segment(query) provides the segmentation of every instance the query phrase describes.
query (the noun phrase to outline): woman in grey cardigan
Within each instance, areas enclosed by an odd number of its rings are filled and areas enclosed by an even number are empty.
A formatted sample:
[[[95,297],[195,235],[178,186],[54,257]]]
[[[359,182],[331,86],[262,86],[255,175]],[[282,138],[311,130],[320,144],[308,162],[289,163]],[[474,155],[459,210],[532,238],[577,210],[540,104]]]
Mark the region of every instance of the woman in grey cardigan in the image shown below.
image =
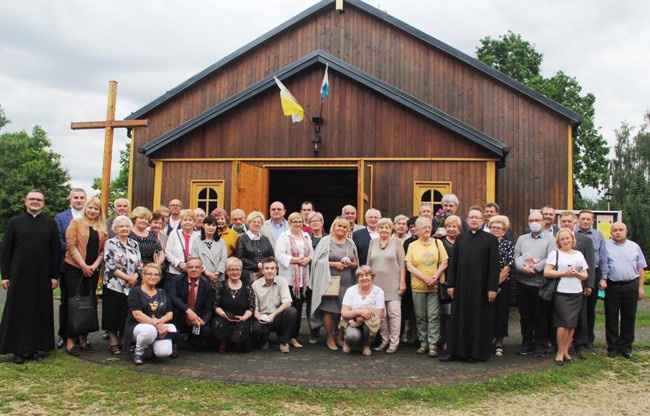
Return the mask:
[[[227,257],[227,250],[225,242],[218,234],[216,220],[212,217],[206,217],[203,221],[200,239],[195,239],[192,243],[190,253],[190,257],[197,257],[201,259],[203,264],[204,270],[203,274],[209,278],[212,289],[216,287],[217,282],[224,279],[225,262]]]
[[[358,264],[357,260],[358,256],[355,244],[346,237],[349,229],[349,222],[344,217],[338,217],[332,224],[329,235],[322,238],[315,250],[312,259],[312,273],[311,277],[312,301],[310,315],[311,328],[325,327],[327,335],[327,347],[331,350],[338,350],[337,344],[343,345],[341,336],[334,340],[334,320],[341,314],[342,300],[346,290],[354,284],[354,272]],[[326,292],[333,280],[339,280],[339,286],[338,295],[327,296]]]

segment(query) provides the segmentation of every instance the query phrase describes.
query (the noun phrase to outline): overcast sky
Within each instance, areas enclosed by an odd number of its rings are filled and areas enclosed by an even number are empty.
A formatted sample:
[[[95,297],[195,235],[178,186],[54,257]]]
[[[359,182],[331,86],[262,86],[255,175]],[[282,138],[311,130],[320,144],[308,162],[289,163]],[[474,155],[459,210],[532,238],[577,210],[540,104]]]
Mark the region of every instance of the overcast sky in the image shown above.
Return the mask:
[[[12,122],[1,132],[25,130],[29,132],[37,123],[46,130],[55,150],[63,156],[63,164],[70,172],[74,185],[89,189],[93,177],[101,176],[103,130],[70,130],[70,122],[104,120],[106,113],[108,81],[118,80],[116,119],[122,119],[205,68],[318,2],[314,0],[253,0],[231,1],[195,0],[3,0],[0,12],[0,104]],[[590,92],[596,96],[596,124],[610,143],[614,143],[614,131],[623,120],[638,126],[649,106],[650,29],[646,19],[650,14],[650,1],[607,0],[470,0],[466,1],[406,0],[367,0],[370,4],[472,56],[480,39],[489,36],[495,38],[511,30],[535,45],[536,50],[544,55],[542,70],[546,77],[560,70],[577,78],[585,93]],[[128,140],[124,128],[115,132],[113,176],[118,172],[118,152]]]

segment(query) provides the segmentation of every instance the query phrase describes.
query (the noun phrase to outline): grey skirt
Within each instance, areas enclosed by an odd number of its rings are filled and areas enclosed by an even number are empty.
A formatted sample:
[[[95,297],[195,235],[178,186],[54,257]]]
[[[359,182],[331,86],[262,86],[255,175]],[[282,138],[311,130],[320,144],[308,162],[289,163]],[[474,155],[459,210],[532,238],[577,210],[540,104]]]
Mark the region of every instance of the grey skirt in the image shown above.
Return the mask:
[[[553,318],[555,327],[572,328],[576,328],[583,299],[583,294],[581,293],[574,294],[560,293],[556,293],[554,300]]]

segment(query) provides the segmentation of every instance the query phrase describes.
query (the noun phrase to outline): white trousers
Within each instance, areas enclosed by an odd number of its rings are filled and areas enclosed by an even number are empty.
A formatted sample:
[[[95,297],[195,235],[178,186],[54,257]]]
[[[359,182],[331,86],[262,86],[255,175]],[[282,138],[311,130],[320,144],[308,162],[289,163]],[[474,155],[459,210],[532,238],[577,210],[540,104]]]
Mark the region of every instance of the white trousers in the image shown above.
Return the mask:
[[[172,351],[172,341],[169,339],[164,339],[162,340],[158,338],[158,331],[153,325],[140,323],[135,326],[133,333],[133,341],[135,345],[135,355],[142,355],[148,346],[153,345],[153,351],[156,357],[167,357],[171,355]],[[171,324],[165,324],[168,330],[173,332],[177,331],[175,325]]]

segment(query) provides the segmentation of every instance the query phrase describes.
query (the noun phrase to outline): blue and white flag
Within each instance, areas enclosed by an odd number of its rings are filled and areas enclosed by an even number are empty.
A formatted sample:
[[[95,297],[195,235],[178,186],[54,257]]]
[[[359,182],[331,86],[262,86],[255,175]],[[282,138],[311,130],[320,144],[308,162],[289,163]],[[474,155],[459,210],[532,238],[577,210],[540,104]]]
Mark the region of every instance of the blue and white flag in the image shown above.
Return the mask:
[[[329,93],[329,88],[328,69],[328,65],[330,64],[326,64],[326,67],[324,77],[322,82],[321,89],[322,102],[324,102]]]

